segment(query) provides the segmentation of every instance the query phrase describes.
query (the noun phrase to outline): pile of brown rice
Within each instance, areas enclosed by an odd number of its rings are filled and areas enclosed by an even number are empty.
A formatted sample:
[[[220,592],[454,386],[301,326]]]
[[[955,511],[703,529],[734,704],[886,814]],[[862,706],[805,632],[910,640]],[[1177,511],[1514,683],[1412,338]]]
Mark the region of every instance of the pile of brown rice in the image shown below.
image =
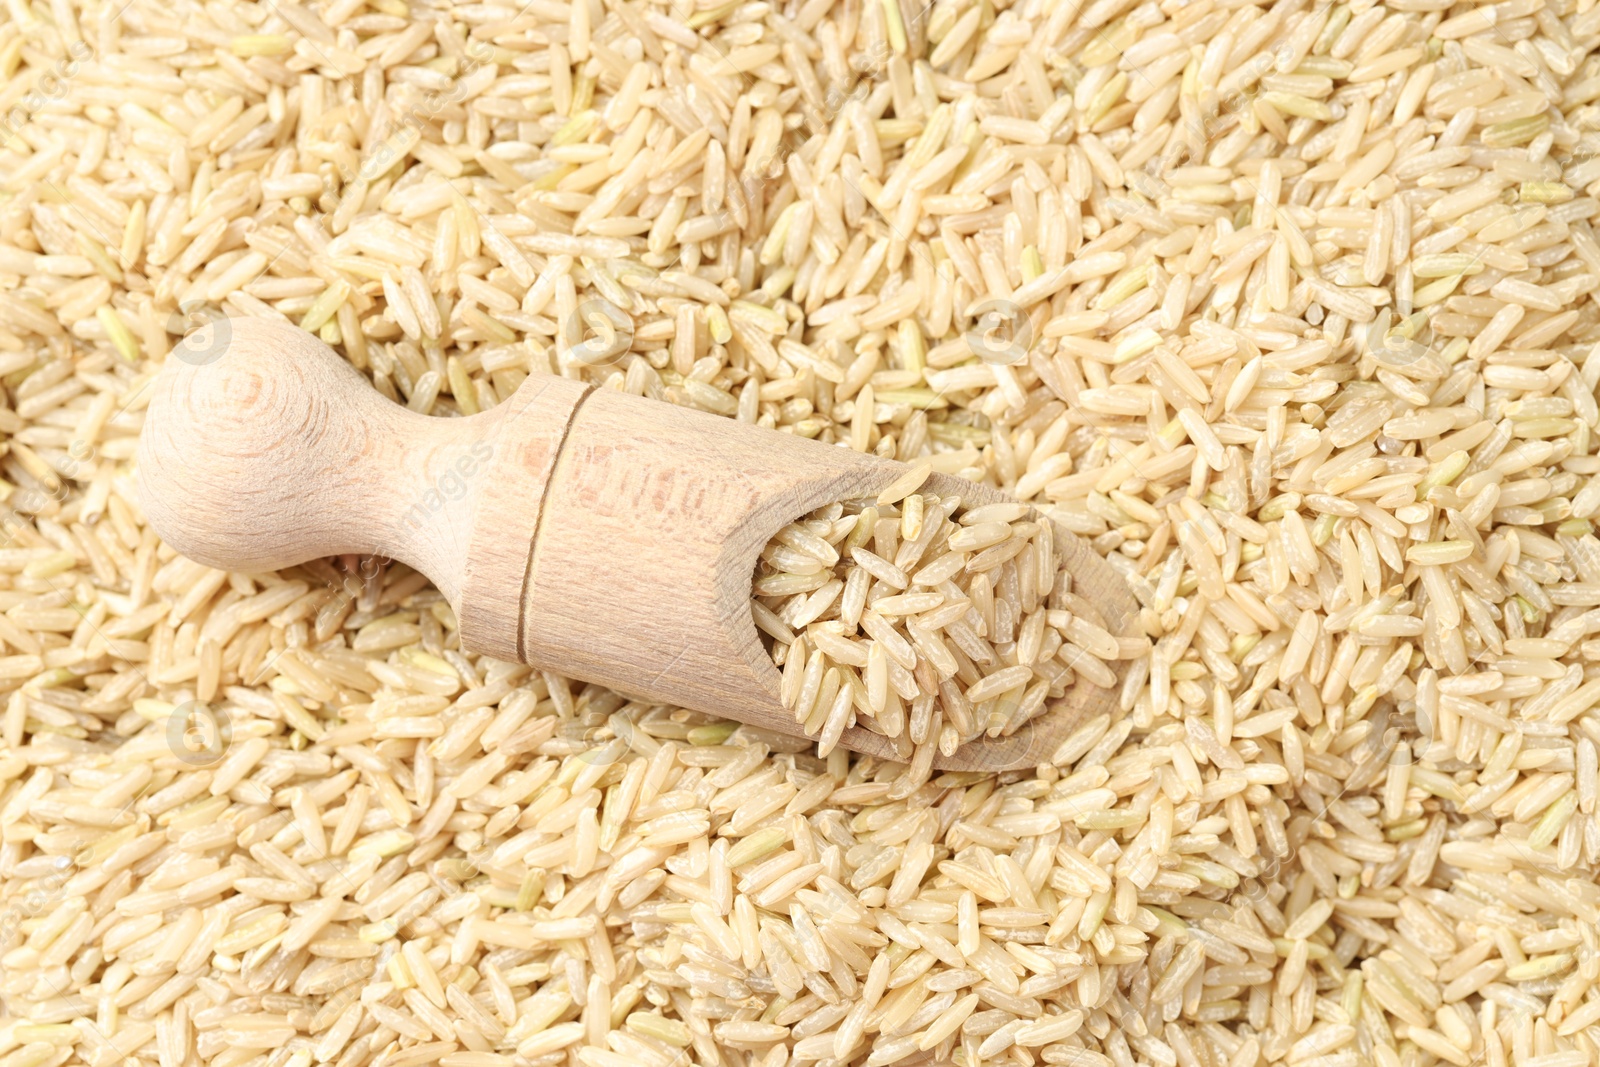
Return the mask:
[[[1023,504],[1006,502],[967,507],[962,499],[918,492],[930,469],[918,464],[876,498],[832,503],[784,527],[763,550],[753,582],[752,615],[781,671],[780,698],[825,758],[848,727],[859,724],[900,743],[909,771],[921,770],[904,788],[924,782],[935,749],[947,756],[975,738],[1009,736],[1063,696],[1078,672],[1096,686],[1111,688],[1118,678],[1106,661],[1122,658],[1122,648],[1092,604],[1072,592],[1072,577],[1053,548],[1052,524]]]
[[[1578,1067],[1600,1061],[1600,723],[1599,356],[1600,9],[1589,0],[1189,2],[721,0],[337,0],[251,4],[15,0],[0,9],[0,914],[0,1065],[775,1067],[1002,1063],[1072,1067]],[[452,613],[419,575],[361,560],[272,574],[220,574],[173,556],[140,520],[128,469],[151,377],[182,332],[215,313],[284,316],[322,335],[392,399],[441,416],[487,408],[533,372],[563,374],[992,483],[1090,540],[1125,576],[1155,651],[1129,665],[1117,713],[1088,722],[1034,773],[946,774],[891,800],[900,769],[460,653]]]

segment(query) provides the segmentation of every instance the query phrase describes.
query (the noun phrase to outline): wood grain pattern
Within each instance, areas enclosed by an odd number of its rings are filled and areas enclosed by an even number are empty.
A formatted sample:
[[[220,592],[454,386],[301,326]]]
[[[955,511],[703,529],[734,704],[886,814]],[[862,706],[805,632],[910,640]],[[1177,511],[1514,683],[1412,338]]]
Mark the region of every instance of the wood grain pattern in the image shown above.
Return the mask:
[[[748,603],[758,552],[783,525],[831,501],[873,495],[905,471],[901,464],[655,401],[548,376],[531,376],[512,398],[492,411],[461,419],[427,418],[387,402],[321,341],[283,321],[234,319],[222,358],[207,362],[178,351],[158,379],[139,448],[139,491],[152,526],[179,551],[204,564],[236,570],[272,569],[331,554],[379,552],[428,574],[456,609],[465,647],[607,685],[632,696],[706,711],[786,734],[804,736],[778,699],[778,674],[756,633]],[[968,770],[1020,769],[1044,761],[1084,716],[1110,711],[1117,694],[1081,682],[1013,737],[971,742],[935,767]],[[1060,530],[1055,541],[1079,593],[1097,605],[1113,633],[1132,631],[1138,607],[1114,570],[1080,540]],[[977,504],[1007,499],[994,489],[935,474],[927,488]],[[840,743],[857,751],[892,757],[891,741],[857,726]],[[185,342],[200,348],[217,340],[200,336]]]
[[[550,478],[575,411],[590,391],[585,384],[545,375],[530,377],[513,396],[488,414],[501,414],[493,433],[493,456],[475,493],[461,598],[455,604],[463,643],[471,649],[506,660],[520,659],[519,623],[533,532],[536,528]]]
[[[138,450],[138,486],[147,517],[167,542],[197,563],[235,570],[273,570],[314,558],[349,553],[375,553],[398,559],[428,575],[452,602],[459,598],[464,578],[478,459],[502,416],[498,409],[466,419],[431,419],[391,403],[317,338],[279,319],[229,319],[209,324],[185,339],[156,380]],[[187,358],[214,345],[210,330],[228,333],[218,358]]]

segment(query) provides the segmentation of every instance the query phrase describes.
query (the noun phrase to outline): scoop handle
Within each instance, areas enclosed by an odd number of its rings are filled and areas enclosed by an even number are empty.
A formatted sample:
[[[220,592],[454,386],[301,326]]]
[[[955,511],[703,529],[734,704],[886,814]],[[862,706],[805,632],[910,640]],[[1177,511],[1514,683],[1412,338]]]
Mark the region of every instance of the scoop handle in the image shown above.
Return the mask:
[[[156,378],[138,450],[138,487],[145,513],[159,535],[182,554],[202,564],[235,571],[273,570],[332,554],[378,554],[399,560],[426,574],[457,608],[486,560],[477,558],[475,542],[490,542],[488,563],[498,556],[492,543],[510,541],[525,561],[530,529],[474,537],[505,491],[516,492],[525,523],[529,498],[535,508],[569,422],[588,387],[553,377],[535,377],[512,401],[475,416],[435,419],[392,403],[319,339],[285,321],[262,318],[218,318],[188,335]],[[520,607],[520,587],[488,591],[514,618]],[[514,470],[513,484],[484,491],[508,470]]]

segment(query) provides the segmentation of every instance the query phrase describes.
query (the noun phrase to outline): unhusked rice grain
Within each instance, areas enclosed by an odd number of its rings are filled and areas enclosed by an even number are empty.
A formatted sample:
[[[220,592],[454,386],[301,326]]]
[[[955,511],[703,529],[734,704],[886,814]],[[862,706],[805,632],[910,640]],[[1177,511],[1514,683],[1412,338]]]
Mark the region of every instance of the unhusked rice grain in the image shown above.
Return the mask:
[[[1600,540],[1599,404],[1600,10],[1590,0],[973,3],[279,0],[266,4],[12,0],[0,13],[0,1065],[588,1067],[1032,1066],[1569,1067],[1600,1062]],[[392,401],[445,417],[490,409],[532,374],[557,374],[986,483],[1089,541],[1128,583],[1152,654],[1127,662],[1114,712],[1079,723],[1044,767],[1000,775],[933,773],[902,792],[909,765],[852,756],[462,652],[455,617],[422,576],[373,558],[322,561],[281,573],[224,575],[174,556],[142,521],[130,468],[152,378],[180,336],[224,315],[282,316],[320,335]],[[873,505],[906,512],[914,484]]]

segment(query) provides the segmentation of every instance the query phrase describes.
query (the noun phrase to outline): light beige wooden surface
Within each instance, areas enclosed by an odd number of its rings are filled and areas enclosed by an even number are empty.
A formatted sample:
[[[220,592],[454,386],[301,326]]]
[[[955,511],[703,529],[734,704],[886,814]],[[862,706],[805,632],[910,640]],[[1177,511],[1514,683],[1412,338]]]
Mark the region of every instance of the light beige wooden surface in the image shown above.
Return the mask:
[[[548,376],[532,376],[514,396],[491,411],[460,419],[428,418],[390,403],[322,342],[284,321],[233,318],[201,329],[174,354],[156,382],[138,454],[140,496],[153,527],[177,550],[203,564],[235,570],[275,569],[327,555],[377,552],[424,572],[455,607],[466,647],[605,684],[629,695],[701,710],[795,736],[802,732],[778,701],[778,675],[755,630],[747,600],[760,548],[786,523],[830,501],[875,494],[905,470],[896,463],[663,403]],[[1110,711],[1117,694],[1080,681],[1066,696],[1010,738],[975,741],[934,765],[950,769],[1006,770],[1042,762],[1085,716]],[[1081,540],[1060,530],[1056,540],[1077,592],[1096,605],[1114,634],[1132,630],[1138,607],[1118,575]],[[1005,498],[991,488],[936,474],[928,488],[979,503]],[[890,741],[855,726],[840,741],[847,748],[889,757]],[[217,342],[216,329],[228,331],[219,359],[184,359]]]

